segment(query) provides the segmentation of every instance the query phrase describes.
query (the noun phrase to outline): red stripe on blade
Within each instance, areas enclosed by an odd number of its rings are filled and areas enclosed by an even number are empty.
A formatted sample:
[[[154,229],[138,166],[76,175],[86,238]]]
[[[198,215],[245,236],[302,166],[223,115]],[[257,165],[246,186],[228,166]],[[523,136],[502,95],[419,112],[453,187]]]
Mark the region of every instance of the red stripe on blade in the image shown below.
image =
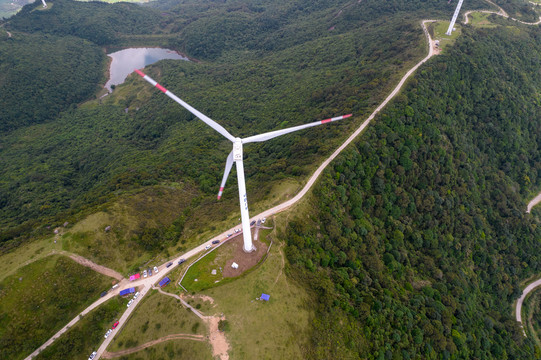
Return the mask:
[[[224,187],[220,187],[219,191],[223,191],[224,189]]]
[[[135,72],[141,76],[141,77],[145,77],[145,74],[141,71],[137,69],[135,69]]]
[[[326,120],[322,120],[321,123],[322,124],[327,123],[333,121],[330,119],[324,119]]]
[[[167,89],[162,86],[158,83],[154,86],[156,87],[161,91],[164,93],[168,92],[167,91]]]

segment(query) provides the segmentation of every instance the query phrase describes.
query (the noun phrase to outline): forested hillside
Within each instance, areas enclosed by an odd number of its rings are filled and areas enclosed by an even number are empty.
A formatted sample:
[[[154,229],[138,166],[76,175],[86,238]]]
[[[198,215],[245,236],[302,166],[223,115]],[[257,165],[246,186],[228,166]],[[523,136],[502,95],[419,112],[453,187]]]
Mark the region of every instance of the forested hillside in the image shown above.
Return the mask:
[[[447,13],[451,7],[444,1],[429,2],[404,0],[383,3],[371,0],[360,3],[341,1],[330,2],[282,1],[262,4],[251,1],[229,2],[183,2],[161,13],[129,4],[82,3],[57,0],[50,10],[37,12],[28,7],[5,25],[20,42],[42,33],[44,46],[56,38],[59,44],[72,38],[69,34],[78,34],[83,51],[95,51],[97,45],[139,44],[145,38],[150,46],[164,43],[204,62],[162,62],[149,73],[194,106],[221,123],[235,135],[244,136],[354,111],[358,122],[383,98],[402,73],[426,53],[426,44],[419,22],[421,18]],[[84,79],[97,74],[88,71],[85,58],[64,69],[51,66],[58,84],[44,88],[42,93],[52,95],[40,104],[34,95],[26,106],[39,114],[49,114],[50,109],[67,109],[52,120],[45,116],[17,116],[20,106],[12,100],[6,113],[14,115],[5,124],[47,123],[40,126],[24,127],[3,136],[0,163],[4,171],[0,175],[1,239],[8,240],[55,221],[60,221],[84,208],[110,200],[112,192],[172,181],[179,181],[197,184],[203,205],[216,207],[213,196],[219,184],[229,144],[162,95],[152,91],[139,79],[130,81],[117,93],[79,108],[69,106],[60,89],[89,89],[97,79]],[[356,123],[350,121],[331,127],[289,136],[245,148],[248,189],[253,205],[267,195],[273,185],[285,178],[306,176],[322,156],[327,155]],[[235,187],[227,186],[225,195],[227,211],[235,211],[237,198]],[[33,93],[34,85],[25,82],[17,91]],[[11,89],[17,73],[11,68],[4,74],[14,80],[5,86]],[[243,21],[228,21],[229,30],[218,24],[233,16]],[[19,53],[31,55],[34,50],[21,45]],[[70,74],[73,84],[66,80],[57,73]],[[214,39],[203,47],[194,46],[206,39]],[[57,107],[50,106],[54,99],[58,101]],[[471,6],[483,6],[479,0]],[[38,79],[44,73],[36,70]]]
[[[448,55],[435,58],[423,67],[396,101],[384,111],[358,142],[335,162],[324,176],[310,201],[317,213],[300,215],[289,223],[285,236],[288,256],[297,277],[318,295],[320,306],[315,320],[312,346],[307,355],[311,358],[411,359],[420,358],[535,359],[538,354],[512,317],[512,302],[519,294],[519,281],[539,272],[540,234],[536,218],[526,214],[524,197],[530,193],[541,172],[540,139],[541,41],[538,29],[514,29],[499,27],[495,30],[466,30]]]

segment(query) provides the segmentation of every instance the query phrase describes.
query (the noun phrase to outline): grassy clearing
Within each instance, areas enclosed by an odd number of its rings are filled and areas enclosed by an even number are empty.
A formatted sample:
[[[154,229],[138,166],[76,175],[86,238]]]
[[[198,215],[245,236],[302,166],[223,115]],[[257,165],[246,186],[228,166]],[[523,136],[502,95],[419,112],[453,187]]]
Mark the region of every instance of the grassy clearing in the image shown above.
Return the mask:
[[[204,291],[203,294],[210,296],[216,301],[215,313],[224,313],[232,328],[225,334],[231,346],[230,359],[298,359],[303,357],[302,348],[307,345],[309,335],[311,312],[311,301],[304,290],[285,276],[284,260],[279,244],[274,243],[271,249],[267,260],[253,271],[226,284]],[[270,301],[266,302],[254,300],[264,292],[271,295]]]
[[[20,359],[32,352],[75,316],[99,297],[100,292],[110,287],[110,279],[76,263],[68,258],[59,255],[47,257],[32,263],[22,268],[15,274],[8,277],[0,283],[0,359]]]
[[[3,254],[0,258],[0,281],[3,281],[7,277],[17,272],[21,268],[33,262],[50,255],[54,251],[59,251],[63,249],[60,241],[54,242],[55,238],[53,235],[51,238],[37,240],[16,248],[7,253]]]
[[[83,318],[72,328],[60,338],[38,355],[35,359],[85,359],[94,351],[95,351],[104,339],[103,337],[105,333],[120,317],[125,310],[128,299],[124,299],[119,297],[115,297],[91,312]]]
[[[491,14],[476,12],[474,12],[469,15],[471,25],[475,27],[488,28],[490,28],[497,27],[497,25],[493,23],[488,19],[491,15]]]
[[[181,284],[189,291],[198,291],[212,287],[221,282],[231,281],[231,279],[224,278],[222,275],[222,270],[226,265],[226,261],[233,255],[233,250],[229,244],[230,243],[225,243],[215,250],[211,252],[196,263],[189,269]],[[216,275],[212,275],[211,270],[216,270]]]
[[[448,21],[438,21],[431,24],[434,36],[434,40],[439,41],[443,53],[447,47],[452,46],[457,38],[461,33],[461,24],[455,23],[456,32],[454,30],[450,36],[446,35],[450,22]]]
[[[209,359],[213,359],[209,346],[206,342],[195,341],[191,340],[173,340],[164,342],[142,350],[138,352],[117,358],[119,360],[153,360],[164,359],[162,360],[171,359],[202,359],[200,360]]]
[[[205,323],[191,312],[183,307],[179,300],[173,298],[159,293],[154,289],[142,300],[137,309],[109,346],[108,350],[113,352],[131,348],[145,343],[149,341],[158,339],[166,335],[183,333],[188,334],[197,334],[208,335],[208,330]]]

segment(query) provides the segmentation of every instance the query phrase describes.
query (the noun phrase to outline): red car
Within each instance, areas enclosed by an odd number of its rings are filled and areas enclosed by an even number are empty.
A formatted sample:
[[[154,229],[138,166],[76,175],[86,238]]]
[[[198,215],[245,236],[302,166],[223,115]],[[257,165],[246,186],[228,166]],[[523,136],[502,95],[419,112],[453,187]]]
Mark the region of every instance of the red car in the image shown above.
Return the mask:
[[[113,324],[112,329],[114,329],[118,326],[119,322],[117,321]]]

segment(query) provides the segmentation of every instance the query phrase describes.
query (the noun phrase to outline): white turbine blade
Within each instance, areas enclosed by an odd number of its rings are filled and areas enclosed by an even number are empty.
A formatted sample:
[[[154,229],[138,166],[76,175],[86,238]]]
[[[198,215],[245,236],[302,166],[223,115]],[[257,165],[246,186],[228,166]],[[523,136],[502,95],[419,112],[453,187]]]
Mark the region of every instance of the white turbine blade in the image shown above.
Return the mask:
[[[140,70],[136,69],[135,72],[145,79],[148,82],[157,88],[194,115],[211,127],[228,139],[233,142],[235,141],[235,138],[224,128],[213,120],[208,117],[197,110],[179,98],[174,94],[158,83]]]
[[[226,183],[227,179],[232,167],[233,163],[233,151],[231,151],[228,156],[226,161],[226,165],[224,173],[219,192],[217,197],[219,201],[220,200]]]
[[[244,247],[244,252],[249,252],[253,251],[253,247],[251,235],[250,222],[246,192],[244,173],[243,162],[242,158],[241,160],[236,160],[237,174],[238,182],[239,198],[241,214],[241,220],[243,233]]]
[[[352,114],[344,115],[315,122],[307,124],[279,130],[257,135],[242,139],[242,143],[258,142],[262,142],[276,137],[303,129],[320,125],[330,122],[341,120],[352,116]]]

